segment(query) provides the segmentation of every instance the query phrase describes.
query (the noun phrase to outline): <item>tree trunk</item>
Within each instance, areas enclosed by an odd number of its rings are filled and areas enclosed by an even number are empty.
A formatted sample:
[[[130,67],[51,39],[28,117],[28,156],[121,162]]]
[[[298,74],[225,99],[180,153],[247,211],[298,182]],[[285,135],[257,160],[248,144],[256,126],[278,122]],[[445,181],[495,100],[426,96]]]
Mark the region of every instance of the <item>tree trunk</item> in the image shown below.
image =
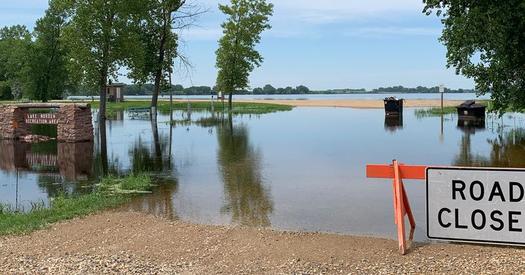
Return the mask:
[[[232,109],[232,104],[233,92],[230,92],[229,94],[228,103],[229,107],[229,111],[233,110]]]
[[[99,84],[99,89],[100,95],[99,93],[100,98],[99,111],[99,120],[104,121],[104,123],[106,119],[106,115],[107,91],[106,93],[107,85],[107,78],[106,73],[102,72],[100,77]]]
[[[160,88],[162,78],[162,74],[164,65],[165,54],[165,50],[167,39],[168,26],[168,22],[171,22],[171,13],[168,11],[167,15],[165,10],[163,15],[164,19],[163,26],[159,47],[159,55],[155,76],[154,90],[152,98],[151,107],[152,111],[151,116],[157,117],[158,97],[160,93],[161,87]]]
[[[160,93],[160,89],[162,74],[162,70],[163,69],[159,68],[156,73],[155,77],[154,90],[152,97],[151,106],[151,119],[155,118],[157,115],[158,97]]]
[[[107,85],[107,73],[101,72],[99,83],[100,88],[99,115],[99,124],[100,142],[101,146],[100,149],[102,164],[102,172],[103,176],[107,176],[109,172],[108,167],[107,148],[106,125],[106,105],[107,97],[106,93]]]
[[[102,174],[103,176],[107,176],[109,172],[108,165],[107,143],[106,126],[106,122],[105,117],[104,119],[99,121],[100,149],[101,158]]]

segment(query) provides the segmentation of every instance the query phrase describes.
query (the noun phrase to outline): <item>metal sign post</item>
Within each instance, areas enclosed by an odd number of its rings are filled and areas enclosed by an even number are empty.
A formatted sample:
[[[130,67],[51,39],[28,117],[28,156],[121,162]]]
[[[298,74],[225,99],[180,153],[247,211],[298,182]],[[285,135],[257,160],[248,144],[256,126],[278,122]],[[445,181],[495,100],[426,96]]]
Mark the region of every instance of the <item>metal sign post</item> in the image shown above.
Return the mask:
[[[441,97],[441,114],[445,113],[444,112],[444,99],[445,87],[444,85],[440,85],[439,90]]]

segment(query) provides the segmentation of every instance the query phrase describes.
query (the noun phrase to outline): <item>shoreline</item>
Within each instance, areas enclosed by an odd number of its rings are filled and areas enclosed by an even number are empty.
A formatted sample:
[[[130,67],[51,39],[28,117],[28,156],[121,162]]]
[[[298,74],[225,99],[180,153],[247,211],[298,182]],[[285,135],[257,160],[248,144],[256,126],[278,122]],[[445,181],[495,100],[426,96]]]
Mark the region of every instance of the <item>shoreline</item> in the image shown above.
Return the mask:
[[[161,274],[183,273],[192,274],[278,274],[303,273],[307,274],[374,273],[524,273],[525,249],[459,244],[435,243],[416,243],[405,257],[398,253],[396,241],[386,239],[322,233],[291,232],[249,227],[202,225],[179,221],[169,221],[146,214],[119,210],[105,212],[52,225],[47,229],[37,231],[27,235],[0,237],[0,248],[3,252],[0,256],[0,273],[36,273],[41,272],[59,274],[108,272],[113,273],[148,273],[157,272]]]

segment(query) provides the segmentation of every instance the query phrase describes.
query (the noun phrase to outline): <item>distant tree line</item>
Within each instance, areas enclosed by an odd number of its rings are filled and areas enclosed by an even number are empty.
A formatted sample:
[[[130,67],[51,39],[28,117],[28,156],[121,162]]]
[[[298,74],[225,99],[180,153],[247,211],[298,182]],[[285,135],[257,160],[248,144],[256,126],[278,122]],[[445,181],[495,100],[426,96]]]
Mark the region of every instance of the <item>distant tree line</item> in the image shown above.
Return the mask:
[[[370,92],[375,93],[439,93],[439,87],[426,87],[420,86],[413,88],[409,88],[401,86],[395,86],[391,87],[383,87],[375,89]],[[476,91],[472,89],[453,89],[445,88],[445,92],[448,93],[475,93]]]
[[[267,95],[281,95],[319,94],[352,94],[373,93],[378,94],[383,93],[387,94],[392,93],[439,93],[439,87],[427,87],[419,86],[415,88],[409,88],[401,86],[383,87],[368,91],[364,88],[358,89],[340,89],[318,90],[312,90],[303,85],[292,87],[276,88],[269,84],[268,84],[263,87],[257,87],[252,90],[243,90],[241,94]],[[171,90],[174,95],[217,95],[216,87],[204,86],[198,86],[184,87],[178,83],[177,85],[173,85]],[[123,92],[127,95],[152,95],[154,91],[154,84],[145,84],[141,85],[137,84],[126,85]],[[475,93],[475,90],[469,89],[451,89],[445,88],[446,93]],[[163,91],[164,96],[170,93],[169,88]]]

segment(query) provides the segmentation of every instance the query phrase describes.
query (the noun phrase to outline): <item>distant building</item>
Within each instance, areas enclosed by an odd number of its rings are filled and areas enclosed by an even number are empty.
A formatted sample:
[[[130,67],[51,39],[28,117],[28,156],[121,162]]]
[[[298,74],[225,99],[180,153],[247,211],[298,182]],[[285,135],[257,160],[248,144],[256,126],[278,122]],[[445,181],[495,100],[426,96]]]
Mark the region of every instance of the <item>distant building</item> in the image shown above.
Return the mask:
[[[122,83],[111,83],[113,84],[108,84],[106,88],[107,94],[107,100],[110,102],[124,102],[124,98],[123,87],[126,85]]]

